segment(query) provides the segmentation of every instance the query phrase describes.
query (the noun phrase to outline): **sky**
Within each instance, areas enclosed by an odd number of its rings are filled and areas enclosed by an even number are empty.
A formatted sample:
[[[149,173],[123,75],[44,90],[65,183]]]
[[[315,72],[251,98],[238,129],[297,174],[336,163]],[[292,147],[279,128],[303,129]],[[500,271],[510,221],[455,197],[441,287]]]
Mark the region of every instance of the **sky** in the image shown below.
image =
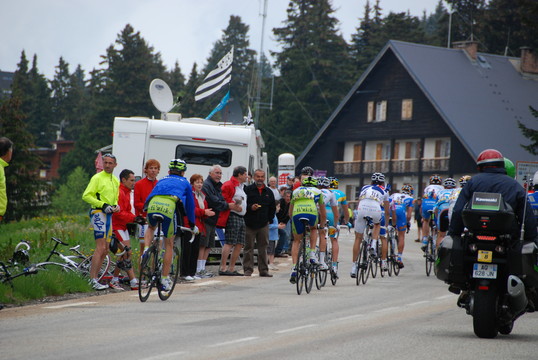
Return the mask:
[[[250,47],[259,52],[261,47],[262,19],[264,0],[78,0],[0,0],[0,32],[3,36],[0,42],[0,70],[12,72],[16,70],[23,49],[30,62],[36,53],[38,70],[51,80],[61,57],[69,64],[72,73],[79,63],[87,75],[93,68],[100,68],[101,55],[105,54],[107,48],[115,42],[117,36],[126,24],[131,24],[154,49],[160,53],[166,68],[171,69],[177,60],[184,75],[188,76],[194,62],[203,67],[214,43],[221,38],[222,32],[227,26],[231,15],[240,16],[243,22],[250,26]],[[340,21],[339,28],[348,43],[364,13],[365,0],[332,0],[335,17]],[[282,27],[287,15],[288,0],[267,0],[267,12],[263,50],[270,60],[268,50],[279,50],[278,44],[271,33],[273,28]],[[434,11],[439,0],[380,0],[383,16],[391,12],[407,12],[420,18],[425,10],[428,15]],[[376,0],[370,0],[371,5]]]

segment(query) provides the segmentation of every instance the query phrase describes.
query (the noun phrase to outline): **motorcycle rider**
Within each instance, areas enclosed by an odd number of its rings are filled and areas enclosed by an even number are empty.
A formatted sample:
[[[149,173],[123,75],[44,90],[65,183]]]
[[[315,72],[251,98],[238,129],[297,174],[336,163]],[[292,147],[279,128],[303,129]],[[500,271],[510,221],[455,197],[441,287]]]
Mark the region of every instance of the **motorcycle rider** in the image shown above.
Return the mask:
[[[512,235],[512,239],[518,239],[520,235],[521,224],[524,218],[524,231],[525,229],[524,241],[533,241],[538,245],[536,221],[533,215],[531,207],[527,200],[526,191],[517,181],[506,174],[505,163],[503,155],[497,150],[493,149],[486,149],[480,153],[477,159],[477,167],[479,174],[472,177],[461,191],[454,208],[448,234],[454,236],[459,236],[463,233],[464,226],[462,218],[462,211],[464,207],[471,199],[474,192],[489,192],[502,194],[503,200],[511,206],[517,218],[517,223],[513,225]]]

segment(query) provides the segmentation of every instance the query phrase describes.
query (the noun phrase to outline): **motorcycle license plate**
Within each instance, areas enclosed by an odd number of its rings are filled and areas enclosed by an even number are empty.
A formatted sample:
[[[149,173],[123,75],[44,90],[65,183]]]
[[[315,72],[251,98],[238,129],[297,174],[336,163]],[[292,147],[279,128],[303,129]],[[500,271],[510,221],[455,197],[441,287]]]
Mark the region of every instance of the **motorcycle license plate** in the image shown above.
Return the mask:
[[[473,270],[473,278],[480,278],[495,279],[497,276],[497,264],[492,264],[474,263]]]
[[[493,255],[492,257],[493,253],[492,251],[478,250],[478,254],[477,261],[491,263],[492,261]]]

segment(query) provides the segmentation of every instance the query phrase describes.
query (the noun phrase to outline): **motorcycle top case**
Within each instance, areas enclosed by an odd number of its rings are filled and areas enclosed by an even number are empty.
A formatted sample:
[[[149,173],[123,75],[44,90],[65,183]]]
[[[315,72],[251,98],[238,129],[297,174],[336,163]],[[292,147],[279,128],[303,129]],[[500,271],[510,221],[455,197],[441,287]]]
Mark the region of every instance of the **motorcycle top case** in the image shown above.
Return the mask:
[[[462,212],[462,219],[465,226],[471,233],[493,233],[498,235],[511,233],[515,222],[515,215],[510,205],[504,201],[501,194],[496,193],[474,192],[470,202],[466,204]]]
[[[462,284],[466,282],[467,278],[464,272],[463,260],[464,258],[464,239],[458,236],[450,236],[446,235],[443,239],[438,248],[437,258],[435,262],[436,272],[436,276],[438,279],[450,284]]]

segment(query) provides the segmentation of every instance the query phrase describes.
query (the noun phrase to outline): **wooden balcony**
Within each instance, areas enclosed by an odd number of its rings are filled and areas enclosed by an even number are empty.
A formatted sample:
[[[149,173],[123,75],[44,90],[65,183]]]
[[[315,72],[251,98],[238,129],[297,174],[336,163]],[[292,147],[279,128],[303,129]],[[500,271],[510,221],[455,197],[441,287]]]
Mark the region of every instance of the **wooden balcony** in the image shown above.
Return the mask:
[[[420,161],[422,161],[422,172],[428,172],[449,171],[449,157],[444,157],[442,158],[405,159],[381,160],[345,161],[334,161],[334,171],[335,175],[358,175],[361,171],[361,164],[363,164],[362,172],[367,174],[375,172],[379,172],[396,174],[409,173],[418,173],[419,169]],[[389,164],[391,164],[391,168],[389,172]]]
[[[425,172],[429,172],[448,171],[449,169],[449,157],[441,157],[439,158],[423,158],[422,161],[422,171]]]
[[[361,161],[334,161],[334,169],[335,175],[352,175],[359,174],[360,172],[360,167]]]
[[[396,174],[399,173],[417,173],[419,170],[419,159],[396,159],[392,160],[392,173]]]

